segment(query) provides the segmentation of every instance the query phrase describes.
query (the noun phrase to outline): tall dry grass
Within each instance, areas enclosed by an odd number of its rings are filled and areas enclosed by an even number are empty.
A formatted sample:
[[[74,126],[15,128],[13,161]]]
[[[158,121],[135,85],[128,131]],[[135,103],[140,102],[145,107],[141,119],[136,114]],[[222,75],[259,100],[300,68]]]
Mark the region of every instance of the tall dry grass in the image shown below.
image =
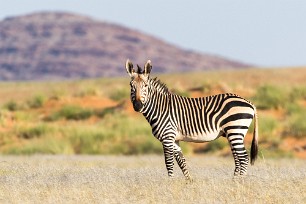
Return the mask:
[[[232,175],[234,164],[231,157],[224,158],[202,156],[198,157],[187,157],[188,165],[194,180],[192,183],[187,183],[179,169],[175,165],[175,177],[171,179],[167,178],[163,156],[133,156],[129,157],[121,156],[28,156],[0,156],[0,203],[306,203],[306,163],[302,160],[291,159],[269,160],[259,159],[254,166],[249,168],[248,175],[243,179],[234,180]]]

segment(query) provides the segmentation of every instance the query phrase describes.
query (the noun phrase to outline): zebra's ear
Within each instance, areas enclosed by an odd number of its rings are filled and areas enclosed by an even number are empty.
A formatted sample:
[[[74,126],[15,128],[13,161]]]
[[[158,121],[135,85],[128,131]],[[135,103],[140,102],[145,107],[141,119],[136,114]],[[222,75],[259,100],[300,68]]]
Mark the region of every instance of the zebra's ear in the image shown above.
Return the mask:
[[[149,76],[150,73],[152,68],[151,60],[148,60],[145,65],[144,68],[144,72],[143,72],[145,76]]]
[[[135,70],[134,70],[132,62],[128,59],[127,58],[126,65],[126,70],[129,75],[132,76],[133,73],[135,73]]]

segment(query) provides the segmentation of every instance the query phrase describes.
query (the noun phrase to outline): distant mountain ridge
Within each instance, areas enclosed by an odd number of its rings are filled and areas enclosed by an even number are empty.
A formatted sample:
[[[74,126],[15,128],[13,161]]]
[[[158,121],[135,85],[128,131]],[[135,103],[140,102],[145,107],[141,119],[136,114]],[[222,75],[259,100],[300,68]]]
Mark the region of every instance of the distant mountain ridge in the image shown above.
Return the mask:
[[[247,68],[249,65],[217,56],[199,53],[182,49],[151,36],[125,27],[101,21],[94,20],[88,17],[74,14],[58,12],[42,12],[22,16],[6,18],[0,22],[0,80],[40,80],[61,79],[118,76],[125,74],[124,64],[127,57],[135,63],[143,64],[147,59],[151,59],[155,73],[161,73],[195,71],[214,70],[232,68]]]

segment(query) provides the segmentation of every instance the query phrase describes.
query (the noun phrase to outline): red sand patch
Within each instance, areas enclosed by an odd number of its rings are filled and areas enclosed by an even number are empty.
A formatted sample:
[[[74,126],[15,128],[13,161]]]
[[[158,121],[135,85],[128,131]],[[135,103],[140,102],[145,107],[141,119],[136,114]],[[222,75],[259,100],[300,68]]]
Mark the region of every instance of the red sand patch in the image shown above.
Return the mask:
[[[290,151],[295,153],[293,154],[299,158],[301,158],[306,159],[306,138],[297,139],[293,137],[288,137],[284,139],[283,139],[282,143],[280,147],[282,149],[286,151]]]

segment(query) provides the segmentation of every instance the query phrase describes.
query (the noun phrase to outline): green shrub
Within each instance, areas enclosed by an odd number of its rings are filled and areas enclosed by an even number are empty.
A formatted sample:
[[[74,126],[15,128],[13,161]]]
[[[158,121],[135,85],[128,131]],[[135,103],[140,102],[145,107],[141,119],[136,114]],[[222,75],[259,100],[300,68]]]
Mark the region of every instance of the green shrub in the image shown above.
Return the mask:
[[[205,82],[203,84],[203,91],[201,92],[207,93],[211,92],[213,88],[211,83]]]
[[[259,134],[260,134],[262,138],[269,137],[273,136],[272,135],[276,130],[278,126],[279,121],[277,121],[274,117],[270,116],[262,116],[258,118],[260,119],[259,120],[258,124]],[[252,128],[251,130],[253,130]]]
[[[98,95],[98,90],[97,92],[96,88],[88,87],[86,88],[85,89],[73,94],[74,97],[81,97],[90,96],[94,96]]]
[[[153,137],[149,135],[138,135],[140,136],[124,138],[124,142],[115,145],[113,150],[110,152],[114,153],[127,155],[150,154],[161,154],[163,151],[162,144]]]
[[[16,120],[18,122],[22,122],[20,121],[26,122],[26,123],[30,121],[34,121],[39,117],[39,113],[31,112],[27,110],[17,110],[19,111],[15,111],[13,115],[15,121]],[[35,122],[33,123],[36,124]]]
[[[259,87],[255,96],[253,99],[258,109],[277,109],[284,106],[288,100],[288,96],[287,96],[285,91],[275,86],[269,85],[265,85],[260,87]]]
[[[294,101],[302,99],[302,100],[306,100],[306,87],[296,87],[292,89],[290,95],[291,100]]]
[[[102,148],[102,145],[106,139],[112,140],[111,139],[111,137],[107,138],[109,135],[106,134],[101,131],[100,132],[89,129],[90,130],[77,131],[73,134],[69,136],[69,140],[74,151],[74,153],[79,154],[99,154],[104,153],[105,149]]]
[[[292,102],[294,103],[291,103],[286,106],[286,114],[290,116],[290,115],[294,115],[299,113],[299,112],[303,111],[303,107],[302,107],[296,103]]]
[[[31,108],[40,108],[44,105],[45,99],[43,96],[38,95],[38,96],[33,97],[32,99],[27,101],[28,106]]]
[[[62,127],[59,131],[63,138],[67,138],[74,153],[79,154],[122,154],[126,155],[137,154],[155,154],[162,153],[162,144],[152,136],[150,127],[144,119],[134,118],[125,115],[117,112],[112,113],[114,114],[108,114],[98,123],[93,125],[78,127],[80,126]]]
[[[284,133],[285,136],[293,136],[297,138],[302,138],[306,137],[306,122],[305,118],[306,114],[306,108],[304,108],[300,107],[298,111],[292,112],[290,116],[289,117],[289,121]]]
[[[111,97],[109,98],[115,101],[121,101],[125,99],[128,99],[130,96],[130,94],[128,90],[126,89],[118,89],[120,90],[115,90],[112,92],[111,93],[109,97]]]
[[[147,138],[142,144],[138,145],[137,151],[134,153],[139,154],[161,154],[163,153],[163,149],[162,145],[159,141],[155,141],[155,138],[153,137],[147,137]]]
[[[106,115],[113,114],[118,111],[116,110],[120,108],[121,107],[109,107],[97,110],[93,110],[80,107],[76,106],[64,106],[58,111],[45,118],[46,121],[54,121],[58,120],[62,118],[69,120],[85,120],[94,115],[100,118],[104,118]]]
[[[54,113],[50,116],[44,119],[48,121],[54,121],[63,118],[69,120],[83,120],[87,119],[92,116],[93,112],[92,110],[76,106],[63,106],[58,112]]]
[[[282,139],[281,136],[280,131],[278,130],[280,123],[281,122],[271,116],[267,116],[263,115],[264,116],[259,117],[258,127],[259,131],[259,142],[261,143],[265,143],[272,147],[278,147],[280,144]]]
[[[219,138],[217,139],[207,143],[206,144],[204,147],[199,150],[195,151],[198,153],[205,152],[215,152],[221,150],[226,147],[230,145],[229,144],[227,140],[223,138]]]
[[[30,143],[27,143],[22,146],[18,146],[14,147],[14,146],[4,151],[5,154],[23,155],[42,154],[72,154],[73,152],[70,145],[64,140],[60,140],[53,138],[48,138],[43,140],[39,139],[32,140]]]
[[[4,103],[4,108],[10,111],[15,111],[20,110],[20,107],[16,101],[11,101],[13,100],[10,101],[5,104]]]
[[[94,112],[96,116],[98,116],[100,118],[104,118],[106,115],[115,113],[116,111],[116,107],[108,107],[106,108],[102,108],[104,109],[97,110]]]
[[[52,130],[45,125],[41,124],[33,127],[23,128],[18,128],[17,133],[18,137],[26,139],[30,139],[38,137],[45,135],[51,131]]]
[[[281,136],[281,132],[280,127],[282,126],[281,121],[277,120],[275,117],[267,115],[261,114],[263,115],[258,115],[258,127],[259,143],[263,144],[267,144],[269,146],[276,146],[278,147],[282,140]],[[254,119],[250,126],[248,132],[252,134],[253,136],[254,124]]]
[[[171,93],[172,92],[175,94],[185,97],[190,97],[190,92],[186,90],[171,89]]]
[[[305,138],[306,136],[306,126],[305,115],[303,116],[298,116],[292,119],[289,124],[289,131],[291,135],[297,138]]]

